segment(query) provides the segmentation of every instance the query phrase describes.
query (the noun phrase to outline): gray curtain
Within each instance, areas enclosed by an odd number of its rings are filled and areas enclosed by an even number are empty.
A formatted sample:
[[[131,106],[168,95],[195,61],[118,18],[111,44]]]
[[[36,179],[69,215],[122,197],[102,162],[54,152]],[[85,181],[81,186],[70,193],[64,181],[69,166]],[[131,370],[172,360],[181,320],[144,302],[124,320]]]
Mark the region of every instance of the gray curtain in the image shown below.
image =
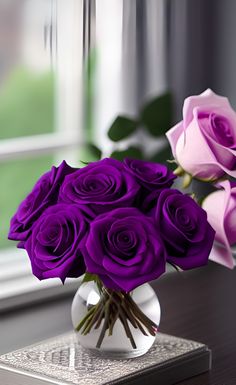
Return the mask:
[[[167,3],[167,21],[168,27],[167,38],[167,45],[168,85],[172,90],[175,96],[176,112],[176,118],[180,117],[182,104],[185,97],[191,94],[197,94],[209,87],[219,94],[227,95],[234,106],[236,107],[236,48],[235,44],[236,28],[235,18],[236,12],[236,0],[169,0]]]
[[[135,114],[144,101],[169,89],[173,93],[175,101],[175,120],[179,119],[184,98],[191,94],[197,94],[209,87],[218,93],[227,95],[236,107],[236,50],[235,46],[236,26],[235,20],[236,10],[236,0],[112,0],[122,3],[123,10],[122,19],[122,56],[120,82],[122,86],[123,112]],[[96,4],[103,7],[103,0],[97,0]],[[84,0],[85,3],[91,3],[95,4],[95,0]],[[92,20],[96,24],[94,13]]]
[[[166,55],[167,35],[167,15],[166,11],[167,9],[165,0],[131,0],[123,2],[123,60],[122,64],[123,70],[123,82],[124,86],[123,91],[124,104],[130,108],[134,113],[145,100],[163,92],[167,87],[167,59]]]

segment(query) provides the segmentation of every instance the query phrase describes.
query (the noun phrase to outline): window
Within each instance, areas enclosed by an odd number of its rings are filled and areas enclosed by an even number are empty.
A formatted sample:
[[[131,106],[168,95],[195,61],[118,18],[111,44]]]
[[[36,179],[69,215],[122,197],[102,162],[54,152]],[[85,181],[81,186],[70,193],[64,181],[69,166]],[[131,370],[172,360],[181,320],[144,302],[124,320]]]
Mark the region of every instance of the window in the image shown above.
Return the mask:
[[[30,273],[29,261],[24,250],[17,250],[7,238],[10,219],[19,204],[42,173],[66,159],[71,165],[78,165],[79,159],[87,160],[91,159],[90,155],[81,153],[81,143],[91,139],[102,149],[104,156],[109,156],[114,145],[107,137],[107,129],[118,114],[137,115],[139,109],[146,99],[163,92],[166,87],[165,42],[165,0],[149,0],[145,2],[132,2],[120,0],[9,0],[0,2],[0,202],[0,310],[20,301],[16,291],[23,294],[24,300],[30,300],[40,298],[39,288],[44,288],[44,295],[50,295],[53,291],[51,287],[59,284],[55,280],[40,282]],[[84,119],[86,124],[86,133],[82,129]],[[55,294],[60,292],[57,286]],[[84,98],[86,106],[82,106]]]
[[[71,165],[76,165],[78,161],[78,147],[82,140],[81,123],[82,61],[83,56],[82,35],[82,2],[73,0],[12,0],[0,3],[0,181],[1,185],[0,194],[0,311],[9,306],[21,302],[20,294],[24,294],[24,300],[31,300],[39,298],[38,290],[43,288],[46,296],[50,295],[48,288],[57,285],[56,281],[39,283],[36,278],[31,275],[29,262],[24,250],[15,249],[12,243],[7,240],[9,221],[20,202],[30,190],[39,176],[54,164],[59,164],[65,157]],[[32,295],[27,298],[29,290]],[[7,301],[8,296],[12,301]]]

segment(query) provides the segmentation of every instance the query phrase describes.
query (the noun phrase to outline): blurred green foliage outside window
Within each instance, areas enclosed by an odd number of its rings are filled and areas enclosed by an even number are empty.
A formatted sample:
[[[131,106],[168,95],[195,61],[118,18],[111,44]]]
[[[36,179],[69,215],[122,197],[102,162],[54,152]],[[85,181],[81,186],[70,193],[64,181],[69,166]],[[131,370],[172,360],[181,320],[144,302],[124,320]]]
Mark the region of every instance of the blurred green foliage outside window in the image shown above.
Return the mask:
[[[0,140],[47,133],[52,132],[54,127],[54,84],[53,75],[50,71],[40,74],[31,73],[26,68],[17,68],[8,77],[0,89]],[[41,174],[50,168],[53,162],[52,156],[42,156],[31,159],[11,160],[0,164],[0,177],[1,181],[0,198],[0,248],[8,247],[12,246],[7,239],[7,234],[9,226],[9,221],[17,206],[24,197],[27,192],[31,190],[34,183]]]

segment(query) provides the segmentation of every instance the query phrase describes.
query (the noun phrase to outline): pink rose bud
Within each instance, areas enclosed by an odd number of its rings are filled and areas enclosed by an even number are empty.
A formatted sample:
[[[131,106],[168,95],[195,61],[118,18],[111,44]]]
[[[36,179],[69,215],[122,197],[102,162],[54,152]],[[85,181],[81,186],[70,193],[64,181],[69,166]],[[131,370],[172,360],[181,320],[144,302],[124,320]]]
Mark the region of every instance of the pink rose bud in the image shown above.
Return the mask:
[[[227,98],[217,95],[208,88],[206,91],[197,96],[192,96],[185,99],[183,110],[183,120],[172,128],[166,134],[171,146],[172,152],[177,162],[186,172],[199,179],[208,180],[214,180],[226,174],[236,177],[236,113],[232,108]]]
[[[232,248],[236,243],[236,225],[235,227],[236,220],[236,183],[225,181],[218,184],[224,188],[208,195],[203,202],[202,207],[207,213],[208,221],[216,232],[215,240],[212,251],[210,255],[210,259],[227,267],[232,268],[234,267],[235,263],[232,253]]]

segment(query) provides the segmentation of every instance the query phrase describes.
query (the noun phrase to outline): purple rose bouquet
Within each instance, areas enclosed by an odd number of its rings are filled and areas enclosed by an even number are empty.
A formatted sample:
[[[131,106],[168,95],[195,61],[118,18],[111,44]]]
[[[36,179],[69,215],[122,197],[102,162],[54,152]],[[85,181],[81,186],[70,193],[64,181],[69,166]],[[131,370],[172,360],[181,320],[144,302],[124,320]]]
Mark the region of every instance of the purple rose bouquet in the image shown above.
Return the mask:
[[[95,280],[102,295],[100,302],[92,307],[81,321],[77,328],[82,334],[88,334],[92,328],[97,328],[104,320],[102,331],[96,347],[100,347],[107,329],[111,335],[116,320],[120,319],[134,349],[136,345],[129,327],[129,323],[146,335],[157,333],[157,325],[144,314],[132,299],[132,290],[142,284],[160,277],[165,271],[167,263],[185,270],[194,268],[206,264],[212,248],[215,232],[207,220],[206,212],[188,195],[171,188],[176,176],[164,165],[139,160],[127,159],[123,162],[112,159],[105,159],[92,163],[81,169],[71,168],[64,161],[58,168],[54,167],[39,179],[32,191],[20,205],[11,221],[9,239],[19,241],[19,247],[25,248],[29,256],[34,274],[39,280],[58,277],[64,282],[67,277],[78,277],[85,274],[84,281]]]

